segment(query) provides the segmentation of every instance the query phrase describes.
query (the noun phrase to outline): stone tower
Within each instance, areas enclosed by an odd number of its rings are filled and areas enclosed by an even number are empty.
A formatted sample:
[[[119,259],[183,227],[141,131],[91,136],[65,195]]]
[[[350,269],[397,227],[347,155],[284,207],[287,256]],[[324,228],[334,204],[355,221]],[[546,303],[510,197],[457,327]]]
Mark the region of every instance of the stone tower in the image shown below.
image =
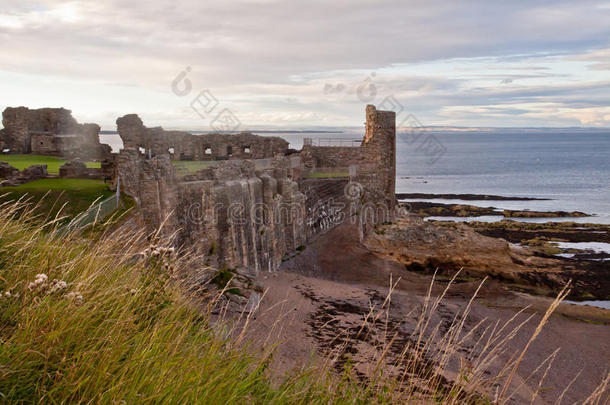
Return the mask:
[[[367,105],[366,110],[366,119],[365,136],[362,145],[366,150],[368,157],[377,167],[378,183],[376,188],[385,196],[390,207],[393,209],[396,203],[395,194],[396,162],[396,133],[395,112],[377,110],[374,105]]]

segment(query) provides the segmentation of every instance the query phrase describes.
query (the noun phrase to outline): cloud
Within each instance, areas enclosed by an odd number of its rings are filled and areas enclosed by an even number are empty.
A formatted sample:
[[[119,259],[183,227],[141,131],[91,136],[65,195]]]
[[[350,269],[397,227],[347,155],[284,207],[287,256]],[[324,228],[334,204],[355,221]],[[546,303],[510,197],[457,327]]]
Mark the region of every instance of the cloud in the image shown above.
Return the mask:
[[[176,1],[26,1],[5,0],[0,15],[0,39],[4,47],[0,59],[0,77],[18,81],[3,86],[3,99],[6,104],[71,103],[67,108],[112,127],[107,114],[137,112],[150,117],[165,117],[167,125],[208,126],[190,110],[188,97],[178,98],[171,91],[170,82],[189,65],[192,69],[188,77],[196,91],[208,89],[247,123],[289,125],[327,125],[332,118],[338,125],[359,124],[362,118],[363,99],[357,95],[358,86],[372,74],[379,95],[393,94],[430,124],[452,124],[445,113],[459,107],[487,107],[486,117],[469,115],[474,119],[509,126],[518,115],[530,123],[535,119],[521,110],[487,109],[508,104],[552,101],[569,109],[600,108],[607,99],[595,86],[607,91],[610,62],[610,9],[602,1],[538,1],[490,2],[482,0],[449,3],[350,0],[297,2],[238,0],[228,2]],[[560,124],[573,124],[580,113],[548,116]],[[605,115],[600,113],[594,121],[603,125]]]

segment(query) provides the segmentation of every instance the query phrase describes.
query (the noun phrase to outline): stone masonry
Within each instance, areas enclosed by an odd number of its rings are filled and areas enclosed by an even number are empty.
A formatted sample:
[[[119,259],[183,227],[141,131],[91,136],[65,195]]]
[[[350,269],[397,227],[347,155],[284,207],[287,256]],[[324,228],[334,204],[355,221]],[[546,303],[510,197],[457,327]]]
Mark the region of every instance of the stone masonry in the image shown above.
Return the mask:
[[[137,115],[128,115],[117,119],[118,130],[125,146],[116,157],[117,172],[121,182],[122,190],[136,199],[143,226],[151,233],[162,227],[161,235],[173,235],[175,246],[203,258],[201,264],[218,268],[249,269],[256,272],[276,270],[285,256],[333,225],[334,219],[348,215],[360,217],[361,232],[367,232],[379,217],[365,213],[367,201],[392,209],[395,203],[394,188],[395,164],[395,118],[393,112],[377,111],[374,106],[367,106],[366,136],[359,147],[346,148],[305,146],[300,153],[287,156],[287,142],[276,138],[259,137],[251,134],[202,136],[145,127]],[[171,162],[177,153],[202,160],[209,158],[199,152],[207,145],[222,149],[227,145],[251,148],[249,154],[267,159],[244,159],[219,162],[194,174],[178,177]],[[350,177],[330,179],[307,178],[307,170],[317,167],[357,167]],[[363,192],[351,200],[346,191],[357,181]],[[172,144],[175,148],[173,154],[165,148]],[[340,213],[331,204],[343,206]],[[236,157],[212,155],[217,159]],[[141,148],[152,152],[142,153]]]
[[[187,132],[177,131],[167,131],[160,127],[149,128],[145,127],[141,119],[135,114],[129,114],[117,119],[117,129],[123,141],[125,148],[141,148],[156,155],[168,154],[172,160],[209,160],[232,159],[256,159],[269,158],[279,155],[283,155],[287,152],[289,143],[280,137],[264,137],[245,132],[237,134],[210,134],[194,135]]]
[[[108,157],[111,149],[106,145],[100,145],[99,136],[100,127],[96,124],[79,124],[72,116],[71,111],[63,108],[52,108],[30,109],[26,107],[7,107],[3,113],[3,124],[4,128],[0,133],[2,148],[9,149],[11,153],[24,154],[28,153],[66,157],[77,157],[91,159],[102,159]]]

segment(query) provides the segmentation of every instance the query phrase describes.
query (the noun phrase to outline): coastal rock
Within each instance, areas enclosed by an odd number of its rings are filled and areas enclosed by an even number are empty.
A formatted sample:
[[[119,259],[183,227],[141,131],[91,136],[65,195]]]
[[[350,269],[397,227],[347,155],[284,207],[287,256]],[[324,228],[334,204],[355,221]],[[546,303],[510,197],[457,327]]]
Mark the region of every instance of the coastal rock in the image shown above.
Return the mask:
[[[561,259],[538,254],[538,250],[510,243],[503,239],[481,235],[465,224],[442,225],[425,221],[417,217],[406,217],[393,224],[379,226],[376,231],[365,240],[366,247],[379,256],[405,265],[406,269],[417,272],[430,273],[436,272],[440,275],[450,277],[461,269],[460,278],[481,278],[487,276],[534,293],[554,296],[572,279],[571,298],[590,297],[607,300],[610,296],[610,278],[607,271],[603,271],[604,264],[595,262],[590,266],[579,266]]]

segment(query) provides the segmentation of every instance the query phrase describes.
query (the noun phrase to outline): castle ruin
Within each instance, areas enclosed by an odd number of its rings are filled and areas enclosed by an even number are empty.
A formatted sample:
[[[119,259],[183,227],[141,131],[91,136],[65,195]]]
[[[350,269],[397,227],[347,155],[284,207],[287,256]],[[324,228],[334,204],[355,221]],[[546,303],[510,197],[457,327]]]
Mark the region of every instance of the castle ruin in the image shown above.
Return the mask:
[[[172,236],[176,248],[183,248],[204,258],[204,264],[219,268],[246,269],[255,272],[276,270],[284,258],[320,234],[346,221],[355,224],[361,238],[377,224],[391,220],[396,206],[395,189],[396,161],[395,112],[379,111],[371,104],[366,109],[365,137],[353,146],[320,146],[307,139],[300,151],[290,150],[288,141],[278,137],[259,136],[251,133],[196,135],[181,131],[167,131],[160,127],[147,128],[137,115],[129,114],[117,119],[117,129],[124,145],[118,154],[112,154],[108,146],[99,144],[99,127],[95,124],[79,124],[65,108],[29,109],[25,107],[7,108],[3,114],[4,129],[0,135],[1,147],[12,153],[28,153],[102,160],[101,169],[89,169],[81,160],[70,161],[60,168],[60,177],[112,179],[114,185],[136,200],[138,221],[147,232],[161,231],[161,235]],[[31,178],[15,172],[14,168],[6,164],[3,170],[9,178],[1,184],[18,184]],[[41,175],[46,176],[46,166]]]
[[[378,223],[388,221],[396,204],[394,192],[396,151],[395,142],[395,112],[379,111],[370,104],[366,109],[366,134],[360,145],[355,147],[317,146],[307,141],[300,152],[289,154],[287,141],[276,137],[263,137],[245,133],[234,135],[198,135],[145,127],[137,115],[128,115],[117,119],[117,128],[125,146],[115,160],[122,190],[137,200],[142,224],[151,232],[161,227],[164,234],[175,235],[175,244],[205,258],[205,264],[220,268],[246,268],[256,272],[276,270],[285,256],[328,229],[347,220],[357,223],[362,235]],[[194,173],[179,174],[172,162],[176,154],[196,160],[210,160],[212,164]],[[311,175],[323,169],[340,174],[330,178],[320,178]],[[212,157],[205,153],[207,148],[213,149]]]
[[[99,137],[100,127],[96,124],[89,123],[83,124],[78,123],[72,116],[71,111],[63,108],[52,108],[30,109],[26,107],[7,107],[3,112],[2,122],[4,127],[0,132],[0,150],[6,153],[48,155],[70,158],[93,159],[103,159],[108,157],[111,151],[109,146],[100,144]]]

